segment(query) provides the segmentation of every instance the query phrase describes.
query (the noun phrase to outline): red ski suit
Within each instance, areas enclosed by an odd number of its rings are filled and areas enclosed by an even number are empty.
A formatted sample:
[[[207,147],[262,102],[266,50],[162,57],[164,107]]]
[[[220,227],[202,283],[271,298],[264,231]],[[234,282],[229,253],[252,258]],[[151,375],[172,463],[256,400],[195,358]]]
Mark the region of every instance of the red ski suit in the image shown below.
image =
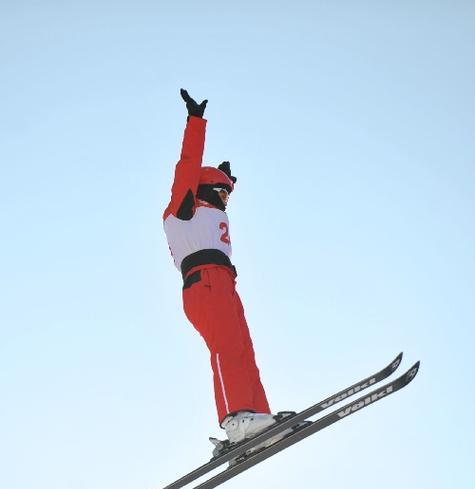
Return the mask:
[[[163,215],[165,232],[176,267],[182,272],[184,280],[183,293],[183,305],[186,316],[204,339],[210,352],[218,419],[220,424],[228,414],[244,410],[262,413],[271,413],[256,363],[253,347],[240,298],[235,288],[236,272],[230,261],[231,247],[228,218],[225,212],[197,198],[197,192],[204,149],[206,119],[190,116],[185,129],[180,160],[177,164],[170,202]]]

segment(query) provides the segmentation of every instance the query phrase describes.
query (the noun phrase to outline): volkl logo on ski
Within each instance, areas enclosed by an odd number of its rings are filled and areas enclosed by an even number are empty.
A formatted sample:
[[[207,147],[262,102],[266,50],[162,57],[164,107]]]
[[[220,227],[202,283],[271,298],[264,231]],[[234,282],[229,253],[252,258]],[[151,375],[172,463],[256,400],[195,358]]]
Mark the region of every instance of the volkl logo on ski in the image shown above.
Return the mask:
[[[325,409],[342,400],[357,393],[362,390],[367,388],[372,385],[376,383],[377,381],[375,377],[374,377],[369,380],[354,387],[346,391],[341,394],[330,399],[326,402],[321,405]]]
[[[373,394],[368,396],[360,401],[355,403],[347,408],[337,413],[340,419],[380,399],[393,392],[393,386],[389,385],[384,389],[378,392],[373,393]]]

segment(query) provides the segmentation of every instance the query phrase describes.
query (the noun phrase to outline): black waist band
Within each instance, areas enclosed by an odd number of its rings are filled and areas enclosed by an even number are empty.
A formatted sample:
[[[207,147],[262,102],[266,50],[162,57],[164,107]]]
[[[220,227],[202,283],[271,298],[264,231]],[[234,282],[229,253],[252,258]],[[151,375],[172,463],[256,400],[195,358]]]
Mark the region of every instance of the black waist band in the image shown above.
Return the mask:
[[[193,268],[198,266],[211,264],[225,266],[231,269],[234,274],[237,275],[236,269],[232,264],[228,256],[222,251],[215,249],[204,249],[191,254],[184,258],[181,264],[181,270],[183,278],[185,278],[188,272]]]

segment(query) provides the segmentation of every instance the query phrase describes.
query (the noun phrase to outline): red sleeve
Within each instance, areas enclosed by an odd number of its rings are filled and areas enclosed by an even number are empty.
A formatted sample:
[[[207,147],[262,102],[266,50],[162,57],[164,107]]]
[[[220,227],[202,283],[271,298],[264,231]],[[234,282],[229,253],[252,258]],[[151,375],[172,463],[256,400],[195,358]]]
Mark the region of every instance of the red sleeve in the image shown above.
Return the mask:
[[[177,217],[184,218],[178,214],[189,215],[188,220],[193,215],[203,156],[205,139],[206,120],[198,117],[190,116],[185,128],[180,159],[176,166],[174,180],[172,187],[170,203],[164,213],[163,220],[171,214]]]

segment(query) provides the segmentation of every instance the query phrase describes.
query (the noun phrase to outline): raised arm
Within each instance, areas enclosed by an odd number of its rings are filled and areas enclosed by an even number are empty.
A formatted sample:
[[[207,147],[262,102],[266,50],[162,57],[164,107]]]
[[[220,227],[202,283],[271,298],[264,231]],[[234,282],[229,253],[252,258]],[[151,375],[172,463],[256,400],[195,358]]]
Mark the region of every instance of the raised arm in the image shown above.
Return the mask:
[[[172,186],[171,199],[163,217],[165,219],[171,214],[182,220],[188,220],[192,218],[195,210],[196,194],[198,186],[204,149],[205,137],[206,121],[203,117],[204,111],[208,100],[204,100],[201,104],[197,104],[189,95],[187,91],[182,89],[181,95],[186,104],[188,112],[188,116],[183,139],[180,159],[177,164],[175,170],[174,182]]]

